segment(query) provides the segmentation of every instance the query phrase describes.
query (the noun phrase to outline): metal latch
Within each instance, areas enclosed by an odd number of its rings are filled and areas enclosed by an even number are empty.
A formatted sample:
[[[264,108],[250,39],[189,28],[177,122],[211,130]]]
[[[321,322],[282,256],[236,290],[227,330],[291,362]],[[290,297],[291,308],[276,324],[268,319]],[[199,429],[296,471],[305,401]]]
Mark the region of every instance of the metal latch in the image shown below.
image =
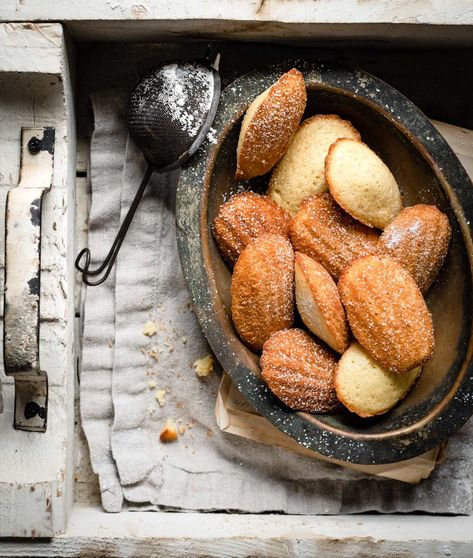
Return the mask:
[[[50,127],[43,128],[22,128],[20,180],[18,186],[9,190],[6,203],[5,238],[4,325],[3,337],[4,365],[6,374],[15,378],[15,402],[14,427],[21,430],[46,432],[48,401],[48,377],[46,372],[40,369],[39,345],[40,294],[41,242],[41,211],[43,194],[51,188],[53,175],[55,129]]]

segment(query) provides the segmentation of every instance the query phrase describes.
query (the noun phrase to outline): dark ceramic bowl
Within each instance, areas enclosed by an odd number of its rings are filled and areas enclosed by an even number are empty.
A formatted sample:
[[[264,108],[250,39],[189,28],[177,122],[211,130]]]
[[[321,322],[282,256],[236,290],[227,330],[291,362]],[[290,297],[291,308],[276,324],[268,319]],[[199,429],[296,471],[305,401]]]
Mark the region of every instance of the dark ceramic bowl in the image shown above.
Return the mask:
[[[305,118],[318,113],[335,113],[351,121],[360,132],[364,141],[376,151],[391,169],[401,189],[405,206],[421,203],[434,204],[449,216],[453,231],[450,253],[438,278],[426,298],[435,324],[436,348],[415,386],[405,399],[390,412],[372,419],[360,419],[347,411],[337,415],[315,415],[291,410],[273,396],[260,377],[259,358],[240,341],[230,318],[230,272],[221,258],[212,238],[210,224],[220,205],[232,193],[246,189],[265,190],[269,176],[242,183],[234,181],[236,149],[242,116],[253,99],[293,65],[285,64],[245,75],[226,88],[222,95],[214,127],[215,142],[208,141],[181,174],[177,200],[178,244],[184,273],[200,324],[219,361],[248,401],[273,424],[304,446],[331,458],[360,464],[384,464],[412,458],[447,440],[473,413],[473,378],[471,333],[472,297],[472,240],[470,223],[473,219],[473,191],[471,181],[451,149],[424,114],[392,87],[366,73],[325,63],[296,63],[306,78],[308,97]]]

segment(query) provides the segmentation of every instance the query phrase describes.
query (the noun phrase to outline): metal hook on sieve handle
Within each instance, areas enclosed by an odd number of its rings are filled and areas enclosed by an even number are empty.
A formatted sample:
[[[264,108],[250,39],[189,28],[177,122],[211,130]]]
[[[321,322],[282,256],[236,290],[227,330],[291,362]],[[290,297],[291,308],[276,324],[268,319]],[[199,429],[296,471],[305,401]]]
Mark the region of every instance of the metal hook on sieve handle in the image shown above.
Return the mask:
[[[96,286],[101,284],[108,278],[122,244],[147,185],[152,172],[152,167],[148,163],[148,166],[139,188],[128,211],[126,216],[108,253],[102,264],[97,268],[93,270],[89,270],[91,259],[91,254],[89,248],[85,248],[80,251],[75,261],[75,267],[82,275],[82,279],[85,284],[89,286]],[[99,279],[92,281],[88,278],[97,276],[102,275]],[[81,261],[85,255],[84,265],[81,267]]]

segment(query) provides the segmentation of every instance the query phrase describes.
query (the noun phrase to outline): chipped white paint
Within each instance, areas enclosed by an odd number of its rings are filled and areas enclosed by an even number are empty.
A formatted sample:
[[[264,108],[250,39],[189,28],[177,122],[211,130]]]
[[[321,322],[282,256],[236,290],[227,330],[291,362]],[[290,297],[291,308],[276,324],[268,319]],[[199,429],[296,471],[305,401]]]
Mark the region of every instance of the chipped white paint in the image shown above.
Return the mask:
[[[0,417],[0,445],[2,454],[0,472],[0,536],[31,536],[33,532],[48,536],[63,532],[72,502],[72,448],[73,426],[74,320],[73,289],[75,138],[71,89],[64,36],[60,25],[1,24],[0,29],[0,77],[2,84],[0,92],[0,199],[4,201],[6,190],[18,182],[20,157],[20,133],[22,127],[54,126],[56,133],[54,169],[51,191],[44,197],[42,216],[41,269],[40,344],[41,366],[49,375],[49,403],[48,428],[45,434],[17,431],[12,428],[14,392],[11,378],[6,379],[1,370],[4,394],[4,412]],[[26,504],[28,491],[35,496],[29,513]],[[0,240],[0,261],[3,269],[3,242]],[[3,238],[3,210],[1,210],[0,233]]]

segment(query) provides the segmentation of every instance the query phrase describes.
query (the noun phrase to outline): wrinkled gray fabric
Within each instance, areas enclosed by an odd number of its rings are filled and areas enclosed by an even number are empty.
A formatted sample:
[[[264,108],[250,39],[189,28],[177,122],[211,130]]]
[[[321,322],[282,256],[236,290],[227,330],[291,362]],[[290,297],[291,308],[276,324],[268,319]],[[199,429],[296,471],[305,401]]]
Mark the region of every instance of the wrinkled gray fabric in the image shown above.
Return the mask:
[[[367,511],[393,512],[470,513],[472,506],[472,477],[473,431],[470,423],[450,441],[445,461],[429,479],[416,486],[354,472],[337,466],[221,432],[215,422],[214,409],[220,376],[218,372],[206,378],[198,378],[192,368],[192,361],[207,354],[208,348],[191,309],[179,262],[175,237],[174,202],[177,173],[166,176],[154,175],[119,255],[115,273],[104,286],[88,290],[85,312],[84,358],[81,389],[84,430],[89,441],[93,466],[100,476],[104,507],[108,510],[107,489],[116,495],[116,470],[128,507],[143,509],[230,510],[245,512],[282,512],[296,514],[316,514],[357,513]],[[103,92],[94,98],[95,129],[92,147],[92,184],[93,192],[90,245],[93,253],[100,253],[99,244],[124,215],[145,171],[144,159],[125,131],[122,106],[113,102],[115,92]],[[186,429],[177,442],[166,444],[160,443],[159,434],[166,418],[177,420]],[[142,333],[147,320],[154,320],[159,330],[149,338]],[[163,407],[155,398],[156,390],[166,389]],[[117,203],[118,189],[121,193],[121,202]]]
[[[80,409],[83,429],[88,441],[93,471],[98,474],[104,510],[117,513],[122,508],[123,496],[115,464],[111,454],[111,427],[113,423],[112,378],[115,329],[115,269],[108,280],[101,285],[86,290],[80,387]],[[121,193],[124,168],[123,156],[128,136],[125,124],[122,120],[127,101],[122,91],[106,91],[93,97],[93,109],[97,119],[91,143],[91,180],[93,187],[90,211],[88,241],[92,256],[91,269],[95,268],[103,261],[119,226]]]

